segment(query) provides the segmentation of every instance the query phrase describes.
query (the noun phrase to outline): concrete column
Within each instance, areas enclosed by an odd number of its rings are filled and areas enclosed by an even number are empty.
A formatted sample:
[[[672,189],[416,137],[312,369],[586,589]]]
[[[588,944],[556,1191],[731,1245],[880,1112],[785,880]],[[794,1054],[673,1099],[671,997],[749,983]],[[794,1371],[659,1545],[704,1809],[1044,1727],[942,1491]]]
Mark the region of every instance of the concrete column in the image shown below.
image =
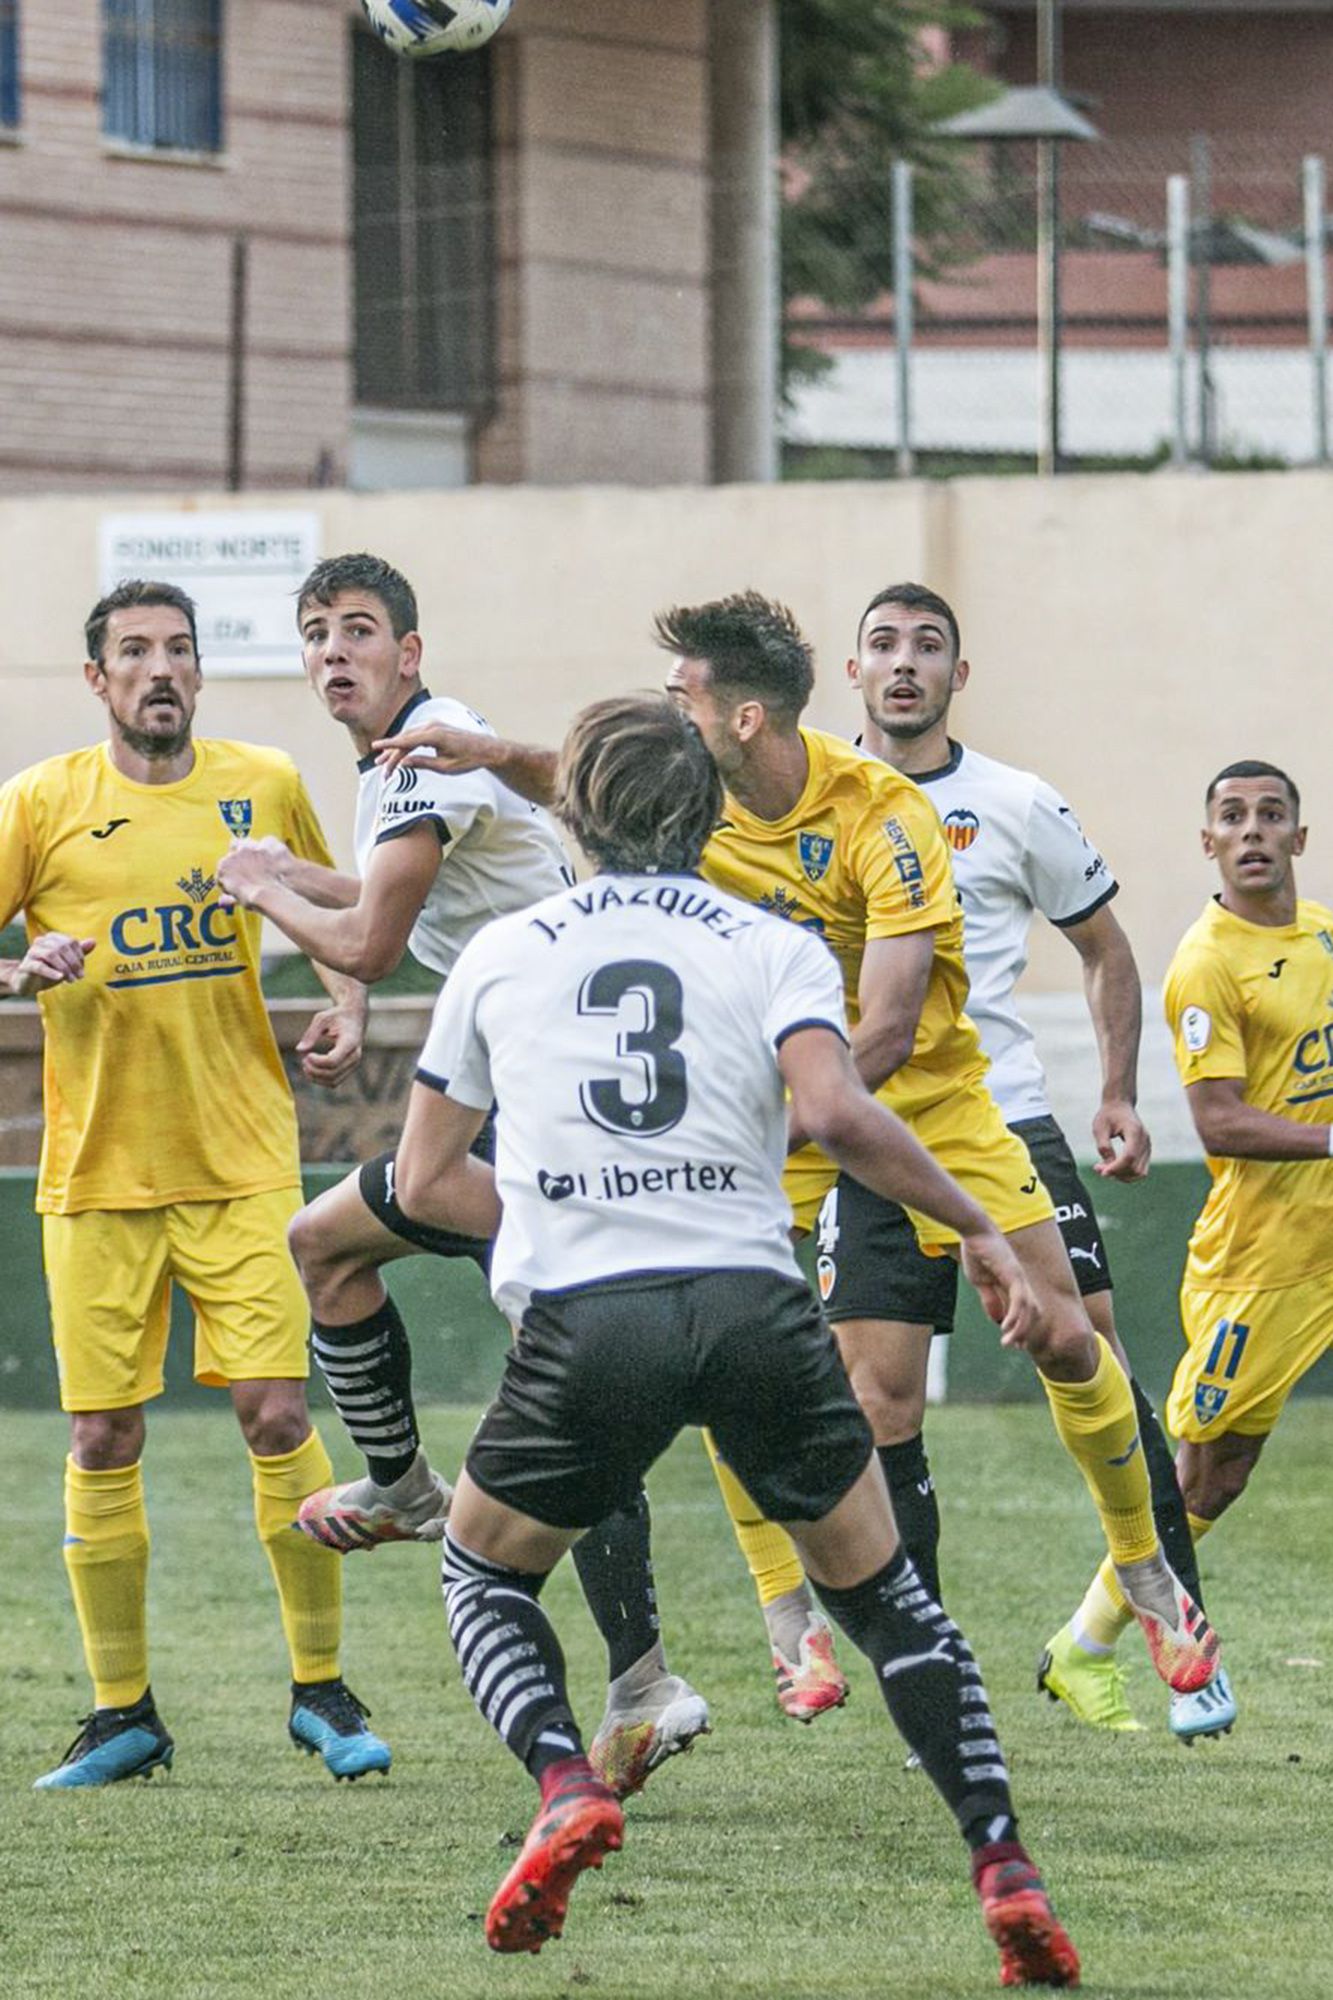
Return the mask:
[[[710,210],[712,413],[712,477],[715,483],[774,480],[779,476],[777,421],[780,284],[778,224],[778,32],[775,0],[709,0],[710,144],[711,189]]]

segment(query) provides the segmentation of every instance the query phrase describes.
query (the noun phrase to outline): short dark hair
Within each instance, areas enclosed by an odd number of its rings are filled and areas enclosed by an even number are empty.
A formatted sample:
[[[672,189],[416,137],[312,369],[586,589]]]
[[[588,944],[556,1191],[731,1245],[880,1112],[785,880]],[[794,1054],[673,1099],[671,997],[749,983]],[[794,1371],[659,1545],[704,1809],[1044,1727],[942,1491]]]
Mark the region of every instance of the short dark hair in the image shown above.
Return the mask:
[[[168,582],[142,579],[127,579],[118,584],[95,604],[85,620],[85,657],[100,665],[103,661],[107,627],[111,615],[120,610],[138,607],[165,606],[179,611],[187,621],[197,663],[199,654],[195,601],[181,588]]]
[[[363,551],[324,559],[315,565],[300,587],[297,597],[297,625],[307,604],[314,603],[327,608],[343,592],[360,591],[378,596],[387,612],[393,636],[400,640],[408,633],[418,630],[418,608],[415,593],[404,575],[385,560]]]
[[[863,612],[857,628],[858,646],[867,619],[873,611],[888,603],[901,604],[904,608],[933,614],[947,626],[952,640],[955,657],[961,657],[961,637],[959,623],[951,606],[942,596],[925,586],[909,582],[891,586],[879,591],[870,601]]]
[[[706,662],[714,685],[736,695],[759,699],[780,718],[794,723],[808,702],[814,683],[813,652],[790,609],[749,589],[696,607],[674,607],[658,614],[654,622],[654,641],[671,654]]]
[[[561,748],[556,777],[556,813],[598,869],[614,873],[681,873],[694,871],[722,812],[723,790],[719,772],[699,732],[666,696],[645,694],[605,699],[586,707],[575,719]]]
[[[1300,796],[1297,786],[1285,771],[1273,764],[1261,760],[1245,759],[1228,765],[1216,775],[1208,786],[1205,797],[1205,813],[1210,810],[1215,794],[1224,781],[1233,778],[1272,778],[1281,782],[1287,789],[1296,819],[1300,817]]]

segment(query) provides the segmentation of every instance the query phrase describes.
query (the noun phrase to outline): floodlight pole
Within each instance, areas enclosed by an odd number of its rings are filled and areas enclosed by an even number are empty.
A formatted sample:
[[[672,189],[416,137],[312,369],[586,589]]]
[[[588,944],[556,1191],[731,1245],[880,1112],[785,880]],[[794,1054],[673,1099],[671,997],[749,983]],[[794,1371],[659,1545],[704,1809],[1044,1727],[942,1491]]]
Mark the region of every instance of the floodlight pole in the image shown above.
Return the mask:
[[[1059,472],[1061,452],[1059,229],[1059,142],[1051,137],[1037,141],[1037,240],[1038,286],[1037,330],[1040,382],[1038,472],[1047,476]],[[1039,83],[1053,90],[1060,89],[1060,25],[1057,0],[1038,0],[1037,35],[1037,67]]]
[[[898,430],[897,471],[900,477],[911,477],[915,470],[911,415],[911,358],[914,333],[912,240],[913,224],[913,168],[909,161],[895,160],[892,170],[892,197],[894,301]]]
[[[1172,464],[1181,469],[1188,463],[1187,372],[1189,301],[1190,221],[1189,178],[1178,173],[1167,179],[1167,257],[1168,335],[1172,389]]]
[[[1327,299],[1325,261],[1325,163],[1321,156],[1309,155],[1303,161],[1305,242],[1308,322],[1312,364],[1315,462],[1326,465],[1329,457],[1329,418],[1326,352],[1327,344]]]

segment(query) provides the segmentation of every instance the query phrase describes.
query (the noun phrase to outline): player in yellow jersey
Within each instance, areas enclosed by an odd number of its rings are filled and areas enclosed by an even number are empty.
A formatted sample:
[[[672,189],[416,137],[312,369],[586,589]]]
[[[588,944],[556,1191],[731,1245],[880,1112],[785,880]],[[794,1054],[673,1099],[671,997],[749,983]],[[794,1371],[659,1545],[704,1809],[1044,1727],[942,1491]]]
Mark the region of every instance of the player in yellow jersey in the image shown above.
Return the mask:
[[[234,833],[281,836],[294,851],[328,866],[328,849],[294,765],[277,750],[193,737],[192,722],[201,680],[192,600],[171,584],[129,582],[104,597],[88,617],[86,680],[107,711],[108,740],[30,767],[0,788],[0,924],[24,911],[29,949],[4,975],[9,991],[42,1000],[46,1129],[37,1189],[62,1404],[72,1420],[65,1486],[65,1558],[94,1692],[94,1706],[62,1763],[36,1782],[44,1790],[104,1784],[171,1765],[173,1747],[149,1688],[145,1593],[149,1540],[141,1467],[147,1402],[161,1393],[172,1281],[194,1304],[196,1378],[228,1389],[251,1459],[257,1530],[274,1574],[292,1665],[291,1737],[342,1778],[388,1768],[390,1753],[339,1676],[340,1560],[291,1530],[301,1499],[329,1481],[331,1465],[306,1411],[306,1303],[286,1245],[286,1227],[301,1201],[296,1114],[259,988],[260,923],[220,895],[215,865]],[[365,1014],[364,989],[339,974],[321,974],[331,997],[300,1043],[307,1076],[334,1085],[359,1061]]]
[[[1192,1233],[1180,1298],[1186,1345],[1166,1407],[1167,1424],[1179,1441],[1177,1469],[1196,1542],[1240,1496],[1293,1387],[1333,1340],[1333,1164],[1333,910],[1297,898],[1293,863],[1306,847],[1297,788],[1277,766],[1244,760],[1224,769],[1207,788],[1203,849],[1218,867],[1222,889],[1184,936],[1168,970],[1163,996],[1180,1075],[1213,1182]],[[1214,1685],[1172,1704],[1171,1729],[1183,1738],[1212,1733],[1228,1688],[1222,1672]]]
[[[751,592],[658,618],[656,639],[673,657],[668,690],[699,728],[727,784],[725,815],[703,856],[705,878],[821,935],[842,965],[858,1071],[1011,1238],[1042,1306],[1037,1330],[1023,1343],[1038,1369],[1058,1431],[1093,1493],[1111,1551],[1163,1677],[1179,1688],[1196,1687],[1213,1677],[1217,1640],[1166,1564],[1158,1544],[1131,1393],[1122,1369],[1086,1317],[1050,1203],[1021,1141],[1007,1129],[985,1086],[985,1060],[966,1014],[960,914],[939,819],[917,785],[842,741],[799,726],[814,681],[811,653],[789,613]],[[723,1467],[720,1475],[759,1585],[785,1709],[803,1721],[840,1699],[845,1685],[833,1664],[794,1549],[780,1529],[758,1521],[747,1497]],[[396,737],[386,757],[426,759],[436,769],[459,769],[476,754],[532,798],[551,798],[554,761],[548,752],[495,740],[474,748],[452,732],[429,728]],[[837,1170],[796,1132],[786,1185],[798,1228],[810,1229]],[[939,1253],[955,1249],[946,1231],[913,1216],[923,1248]]]

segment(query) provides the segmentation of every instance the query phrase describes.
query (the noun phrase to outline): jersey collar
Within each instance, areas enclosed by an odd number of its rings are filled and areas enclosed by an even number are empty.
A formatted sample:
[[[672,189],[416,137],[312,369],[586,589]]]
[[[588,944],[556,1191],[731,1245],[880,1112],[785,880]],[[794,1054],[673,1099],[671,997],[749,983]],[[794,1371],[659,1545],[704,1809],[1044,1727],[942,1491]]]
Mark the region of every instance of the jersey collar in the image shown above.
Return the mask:
[[[429,689],[424,686],[407,699],[383,733],[387,738],[398,734],[403,727],[408,717],[418,706],[431,698]],[[376,767],[377,754],[373,751],[357,760],[357,769],[360,774]]]
[[[925,785],[950,775],[958,769],[964,754],[964,746],[953,739],[949,739],[950,752],[948,761],[941,766],[923,773],[900,773],[918,785]],[[864,747],[863,734],[859,733],[853,740],[853,747],[860,749]]]

